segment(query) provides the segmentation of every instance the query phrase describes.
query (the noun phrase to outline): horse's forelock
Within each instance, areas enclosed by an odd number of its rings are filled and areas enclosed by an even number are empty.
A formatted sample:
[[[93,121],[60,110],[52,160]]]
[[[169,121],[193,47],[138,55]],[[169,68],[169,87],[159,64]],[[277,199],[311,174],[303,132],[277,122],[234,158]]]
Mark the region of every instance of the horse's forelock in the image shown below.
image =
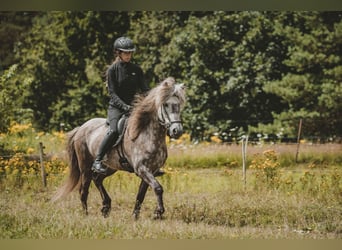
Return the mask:
[[[172,77],[168,77],[163,81],[155,88],[156,92],[155,91],[156,96],[155,101],[156,99],[156,106],[159,107],[170,97],[171,97],[174,91],[175,87],[175,79]]]
[[[137,97],[135,101],[135,106],[140,108],[143,107],[145,112],[156,112],[159,107],[163,105],[166,101],[168,99],[172,96],[176,96],[180,99],[180,103],[182,106],[185,102],[185,88],[183,83],[176,83],[174,78],[172,77],[168,77],[163,81],[156,87],[150,90],[149,94],[144,98],[140,96]],[[146,110],[149,109],[151,110]]]
[[[156,106],[159,107],[168,99],[172,96],[177,96],[180,102],[180,105],[183,107],[185,103],[185,87],[183,83],[176,83],[174,78],[172,77],[168,77],[159,85],[158,90],[156,87],[156,94],[158,98],[156,98]]]

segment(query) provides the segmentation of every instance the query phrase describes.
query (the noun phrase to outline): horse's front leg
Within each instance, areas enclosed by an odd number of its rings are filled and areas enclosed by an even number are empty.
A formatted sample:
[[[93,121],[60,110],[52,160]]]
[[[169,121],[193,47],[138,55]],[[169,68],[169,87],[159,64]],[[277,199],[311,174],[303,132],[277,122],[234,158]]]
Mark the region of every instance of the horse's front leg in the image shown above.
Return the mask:
[[[162,215],[165,211],[165,209],[163,203],[163,190],[162,186],[158,183],[159,185],[160,186],[154,189],[154,190],[157,196],[158,206],[155,211],[155,219],[162,219]]]
[[[137,172],[137,175],[142,178],[142,180],[146,182],[154,191],[157,197],[157,203],[158,203],[157,207],[155,211],[155,219],[162,219],[162,216],[165,211],[163,201],[163,189],[161,185],[156,179],[153,174],[149,172],[145,166],[143,166],[139,168]]]
[[[142,179],[139,188],[133,213],[134,218],[136,219],[140,218],[139,217],[141,206],[144,200],[145,196],[146,193],[148,188],[148,184],[143,180]]]

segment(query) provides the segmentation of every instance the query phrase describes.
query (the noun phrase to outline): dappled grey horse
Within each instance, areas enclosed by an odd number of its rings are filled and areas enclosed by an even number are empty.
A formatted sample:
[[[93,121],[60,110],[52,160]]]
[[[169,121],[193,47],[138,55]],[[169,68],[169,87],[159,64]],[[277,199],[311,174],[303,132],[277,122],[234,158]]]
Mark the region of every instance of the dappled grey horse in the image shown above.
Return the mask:
[[[78,186],[80,195],[81,202],[86,214],[88,213],[87,202],[89,186],[93,180],[101,195],[103,203],[102,213],[105,218],[109,215],[111,208],[111,199],[108,194],[103,185],[103,180],[114,173],[119,170],[123,170],[135,173],[141,180],[133,213],[134,217],[138,218],[143,201],[147,190],[149,186],[154,190],[157,200],[157,207],[154,213],[156,218],[161,218],[164,212],[163,197],[163,189],[161,185],[155,177],[159,170],[164,164],[167,158],[166,133],[172,138],[177,138],[182,135],[183,130],[181,118],[181,111],[185,103],[185,89],[183,84],[176,84],[174,78],[169,77],[162,82],[150,91],[146,97],[137,97],[131,114],[127,120],[127,124],[123,138],[119,144],[108,151],[103,163],[108,169],[105,175],[92,173],[91,167],[102,139],[107,131],[108,127],[104,118],[95,118],[86,122],[81,126],[74,129],[68,133],[68,141],[67,148],[69,159],[70,172],[67,181],[57,192],[53,198],[53,201],[65,196]]]

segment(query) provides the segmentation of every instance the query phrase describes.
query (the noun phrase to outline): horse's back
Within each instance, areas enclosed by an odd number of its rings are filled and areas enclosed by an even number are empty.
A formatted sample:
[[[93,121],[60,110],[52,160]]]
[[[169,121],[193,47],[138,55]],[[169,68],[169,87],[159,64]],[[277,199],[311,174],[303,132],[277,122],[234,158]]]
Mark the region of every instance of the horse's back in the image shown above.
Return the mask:
[[[84,123],[80,126],[82,127],[93,128],[96,126],[106,125],[104,124],[106,124],[106,120],[105,118],[101,118],[97,117],[98,118],[93,118],[89,120],[88,120]]]

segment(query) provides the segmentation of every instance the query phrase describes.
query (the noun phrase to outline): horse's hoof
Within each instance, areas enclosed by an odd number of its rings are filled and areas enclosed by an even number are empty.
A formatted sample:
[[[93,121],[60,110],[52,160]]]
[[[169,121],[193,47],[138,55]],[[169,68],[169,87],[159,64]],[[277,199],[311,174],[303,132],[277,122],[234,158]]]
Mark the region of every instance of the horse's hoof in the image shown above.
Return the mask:
[[[104,218],[108,218],[110,213],[108,212],[103,212],[102,214]]]
[[[153,218],[155,220],[162,220],[163,218],[163,216],[159,214],[157,215],[155,214]]]
[[[159,211],[155,211],[153,219],[156,220],[162,220],[163,218],[163,214],[162,216],[163,213]]]
[[[138,220],[139,218],[139,212],[134,211],[133,214],[133,216],[134,220]]]
[[[111,210],[111,208],[105,207],[104,206],[101,210],[102,214],[104,218],[108,218]]]

